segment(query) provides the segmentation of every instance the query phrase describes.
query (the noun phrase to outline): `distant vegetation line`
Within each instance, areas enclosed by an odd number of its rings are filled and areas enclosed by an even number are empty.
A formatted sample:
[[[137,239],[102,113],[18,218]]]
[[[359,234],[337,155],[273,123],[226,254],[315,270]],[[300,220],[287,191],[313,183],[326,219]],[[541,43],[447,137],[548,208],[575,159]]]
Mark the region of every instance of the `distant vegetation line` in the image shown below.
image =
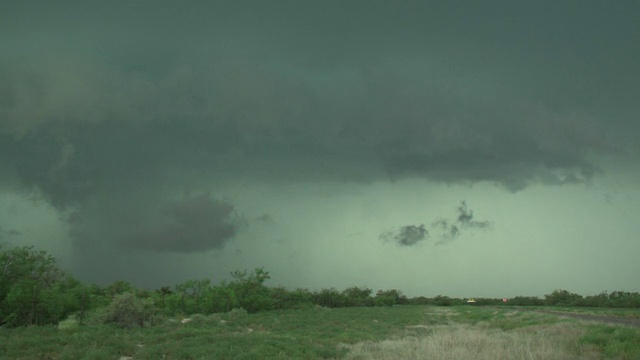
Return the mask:
[[[59,267],[54,257],[31,246],[9,248],[0,246],[0,326],[5,327],[58,324],[69,317],[75,318],[81,323],[111,323],[123,327],[142,326],[154,316],[170,316],[194,314],[209,314],[236,311],[252,313],[273,310],[296,309],[318,306],[332,308],[345,307],[393,306],[402,304],[448,306],[465,304],[468,300],[439,295],[434,297],[421,296],[409,298],[396,289],[374,291],[366,287],[351,287],[341,291],[334,288],[326,288],[312,291],[301,287],[293,290],[282,287],[269,287],[264,284],[271,276],[264,268],[231,272],[232,280],[214,284],[208,279],[187,281],[172,287],[165,286],[153,291],[137,288],[125,281],[118,281],[103,287],[83,283]],[[543,298],[528,296],[517,296],[505,302],[502,298],[475,298],[475,305],[530,306],[563,306],[629,308],[640,308],[640,294],[636,292],[615,291],[611,293],[603,292],[597,295],[583,296],[564,290],[555,290]]]

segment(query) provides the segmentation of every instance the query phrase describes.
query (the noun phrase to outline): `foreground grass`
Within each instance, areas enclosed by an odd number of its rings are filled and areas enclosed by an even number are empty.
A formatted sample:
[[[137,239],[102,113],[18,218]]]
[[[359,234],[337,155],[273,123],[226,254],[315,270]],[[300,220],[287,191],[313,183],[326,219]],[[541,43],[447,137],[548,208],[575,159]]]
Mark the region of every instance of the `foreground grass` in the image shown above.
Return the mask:
[[[480,360],[509,359],[596,359],[600,357],[594,347],[576,345],[582,332],[578,326],[566,324],[541,327],[523,331],[523,328],[506,332],[497,328],[474,327],[467,324],[455,324],[446,326],[434,326],[429,336],[421,337],[406,337],[394,340],[387,340],[380,342],[367,342],[351,345],[347,359],[426,359],[476,359]]]
[[[336,358],[359,359],[595,359],[603,358],[640,359],[640,329],[587,324],[549,314],[515,311],[509,308],[398,306],[388,308],[359,308],[327,309],[321,308],[248,314],[235,312],[208,316],[195,315],[190,322],[183,323],[178,319],[159,319],[151,326],[142,329],[122,330],[102,325],[60,329],[56,327],[34,327],[14,329],[0,329],[0,359],[118,359],[128,357],[135,359],[331,359]]]

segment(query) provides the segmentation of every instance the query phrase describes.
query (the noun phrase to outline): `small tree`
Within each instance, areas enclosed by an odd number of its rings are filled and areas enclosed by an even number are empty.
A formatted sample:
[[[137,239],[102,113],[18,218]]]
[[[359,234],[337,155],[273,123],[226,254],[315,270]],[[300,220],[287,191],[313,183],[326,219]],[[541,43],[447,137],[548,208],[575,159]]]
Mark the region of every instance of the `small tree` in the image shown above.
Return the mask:
[[[453,299],[447,296],[438,295],[432,299],[433,303],[433,304],[437,306],[449,306],[453,305]]]
[[[313,293],[314,300],[315,304],[325,307],[333,308],[340,307],[344,307],[346,303],[346,299],[343,293],[340,292],[334,288],[324,288],[319,291]]]
[[[578,305],[583,296],[573,293],[566,290],[555,290],[550,294],[545,295],[545,302],[547,305],[564,306],[574,306]]]
[[[132,328],[138,326],[143,327],[145,321],[149,321],[154,312],[154,307],[152,299],[139,299],[133,293],[126,292],[115,296],[111,304],[108,306],[106,316],[104,322],[114,324],[122,328]]]
[[[226,282],[222,282],[220,285],[211,287],[207,292],[205,296],[209,299],[207,302],[210,307],[209,312],[214,313],[228,312],[235,308],[240,306],[235,292]]]
[[[181,310],[184,314],[201,313],[205,313],[209,311],[210,306],[201,306],[201,303],[204,299],[205,303],[208,299],[205,295],[208,293],[211,287],[211,281],[207,278],[202,280],[189,280],[181,284],[176,285],[176,292],[180,294]]]
[[[407,298],[400,291],[395,289],[389,290],[380,290],[376,293],[375,302],[377,306],[391,306],[397,304],[407,304]]]
[[[114,297],[119,294],[127,293],[128,292],[132,293],[136,293],[136,289],[133,285],[128,282],[120,280],[118,280],[105,287],[104,291],[108,295]]]
[[[166,296],[172,294],[172,291],[170,287],[168,286],[164,286],[157,290],[157,291],[161,296],[161,302],[163,311],[165,311],[166,308],[165,303]]]
[[[356,286],[345,289],[342,293],[344,297],[346,302],[346,306],[352,307],[363,306],[373,306],[374,304],[373,298],[371,298],[372,290],[366,287],[362,288]]]
[[[256,268],[253,273],[249,273],[245,270],[232,272],[231,274],[234,279],[228,286],[233,290],[237,298],[238,304],[250,313],[259,311],[270,310],[274,309],[275,305],[275,300],[273,299],[271,289],[265,286],[264,282],[270,278],[270,273],[262,268]]]
[[[531,296],[516,296],[508,300],[507,305],[512,306],[540,306],[545,305],[545,300],[542,299],[537,297]]]
[[[38,251],[32,246],[17,247],[8,249],[0,246],[0,325],[13,326],[44,324],[56,322],[72,309],[74,305],[68,306],[62,305],[57,301],[53,302],[45,301],[52,298],[65,297],[69,291],[73,292],[77,282],[72,277],[61,270],[57,265],[55,259],[44,251]]]

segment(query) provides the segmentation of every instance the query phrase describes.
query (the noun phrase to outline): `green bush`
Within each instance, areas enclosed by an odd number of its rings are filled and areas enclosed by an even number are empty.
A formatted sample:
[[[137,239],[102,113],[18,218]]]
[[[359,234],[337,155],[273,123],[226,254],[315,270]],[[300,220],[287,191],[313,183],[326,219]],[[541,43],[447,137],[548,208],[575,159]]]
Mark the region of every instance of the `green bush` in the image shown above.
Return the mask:
[[[324,288],[319,291],[313,292],[314,302],[315,304],[323,307],[332,308],[344,307],[346,303],[346,299],[343,293],[340,292],[334,288],[330,288],[328,289]]]
[[[123,328],[144,327],[144,322],[150,320],[155,311],[152,299],[139,299],[134,294],[126,292],[115,296],[111,304],[107,307],[104,321],[106,323],[113,324],[119,327]]]
[[[228,313],[229,317],[229,318],[242,317],[247,315],[249,313],[243,308],[234,308]]]
[[[362,288],[355,286],[345,289],[342,293],[345,300],[345,306],[350,307],[373,306],[375,302],[371,296],[372,290],[366,287]]]
[[[72,330],[77,328],[80,326],[80,322],[77,315],[70,315],[70,316],[66,318],[66,319],[59,322],[57,327],[61,330]]]
[[[233,291],[238,306],[243,308],[250,313],[261,311],[274,310],[276,302],[272,295],[272,290],[263,283],[270,278],[270,273],[262,268],[257,268],[251,273],[244,271],[235,271],[230,274],[235,279],[226,286]]]

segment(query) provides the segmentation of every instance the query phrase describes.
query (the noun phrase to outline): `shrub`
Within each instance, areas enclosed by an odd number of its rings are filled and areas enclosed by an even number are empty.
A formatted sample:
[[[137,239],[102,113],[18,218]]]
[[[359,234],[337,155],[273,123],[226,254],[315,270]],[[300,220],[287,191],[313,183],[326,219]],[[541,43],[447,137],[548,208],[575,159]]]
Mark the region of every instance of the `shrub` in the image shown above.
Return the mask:
[[[235,308],[228,312],[229,318],[232,318],[245,316],[248,314],[247,310],[243,308]]]
[[[80,324],[80,322],[77,316],[77,315],[74,314],[59,322],[57,327],[61,330],[70,330],[78,328]]]
[[[144,322],[150,320],[154,312],[154,307],[152,299],[139,299],[133,293],[126,292],[115,296],[112,302],[107,308],[105,319],[106,323],[114,324],[122,328],[132,328],[137,326],[144,327]]]
[[[276,301],[272,296],[272,292],[271,288],[265,286],[264,282],[270,278],[269,272],[261,268],[256,268],[252,274],[246,271],[235,271],[231,273],[234,280],[226,286],[233,291],[233,293],[237,299],[237,304],[249,313],[253,313],[261,311],[271,310],[275,308]]]

